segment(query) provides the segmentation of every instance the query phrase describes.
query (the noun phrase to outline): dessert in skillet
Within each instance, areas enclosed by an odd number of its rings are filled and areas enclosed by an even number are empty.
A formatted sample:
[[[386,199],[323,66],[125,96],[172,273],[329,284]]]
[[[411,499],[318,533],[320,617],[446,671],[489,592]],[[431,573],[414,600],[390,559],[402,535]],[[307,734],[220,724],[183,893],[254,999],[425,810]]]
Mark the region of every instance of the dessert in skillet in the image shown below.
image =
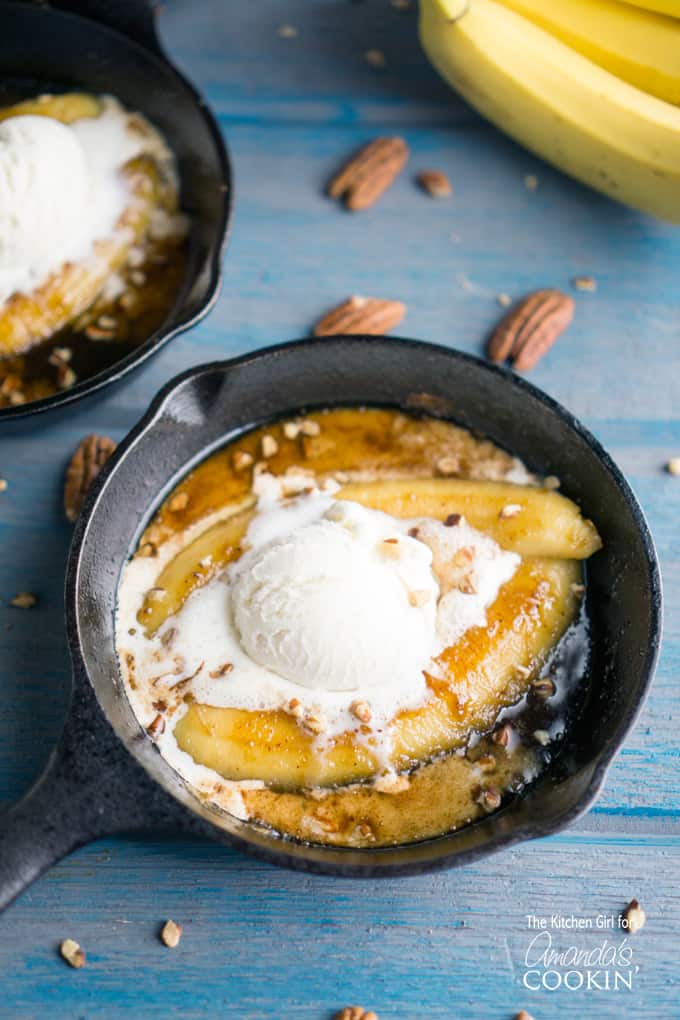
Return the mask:
[[[0,407],[27,402],[70,386],[120,358],[158,328],[172,305],[183,272],[187,223],[178,206],[178,180],[173,156],[157,129],[139,114],[129,112],[113,97],[69,93],[61,95],[44,95],[0,108]]]
[[[447,832],[494,809],[539,773],[564,729],[569,692],[583,666],[582,561],[601,547],[596,530],[572,502],[528,474],[519,462],[497,447],[447,422],[376,409],[335,409],[253,431],[210,457],[184,479],[154,516],[121,579],[116,641],[126,690],[138,719],[172,766],[206,799],[237,815],[301,840],[356,846],[407,842]]]

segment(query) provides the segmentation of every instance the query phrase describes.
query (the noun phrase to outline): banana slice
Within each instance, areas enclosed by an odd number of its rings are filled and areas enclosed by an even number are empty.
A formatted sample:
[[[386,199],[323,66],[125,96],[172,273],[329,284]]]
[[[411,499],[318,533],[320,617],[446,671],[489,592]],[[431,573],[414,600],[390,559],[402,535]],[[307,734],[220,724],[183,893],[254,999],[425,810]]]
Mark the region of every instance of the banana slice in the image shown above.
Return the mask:
[[[524,556],[553,557],[560,559],[586,559],[602,547],[601,540],[593,523],[582,517],[579,508],[574,502],[555,491],[503,482],[475,481],[460,479],[417,479],[406,483],[398,480],[348,484],[339,491],[336,498],[356,501],[367,507],[387,512],[399,518],[428,517],[444,521],[451,513],[460,513],[474,527],[492,537],[501,547]]]
[[[422,708],[398,714],[391,724],[392,749],[391,764],[400,770],[467,743],[471,731],[490,730],[501,708],[516,701],[527,688],[532,671],[537,670],[575,616],[578,601],[572,587],[581,575],[576,561],[532,560],[524,562],[487,612],[487,628],[473,628],[440,656],[438,665],[445,679],[429,679],[433,696]],[[284,790],[314,785],[329,786],[364,780],[375,774],[379,766],[371,748],[370,734],[360,742],[348,732],[335,739],[325,753],[318,753],[309,737],[292,717],[281,711],[257,712],[192,704],[173,730],[179,747],[197,762],[232,780],[258,779]]]

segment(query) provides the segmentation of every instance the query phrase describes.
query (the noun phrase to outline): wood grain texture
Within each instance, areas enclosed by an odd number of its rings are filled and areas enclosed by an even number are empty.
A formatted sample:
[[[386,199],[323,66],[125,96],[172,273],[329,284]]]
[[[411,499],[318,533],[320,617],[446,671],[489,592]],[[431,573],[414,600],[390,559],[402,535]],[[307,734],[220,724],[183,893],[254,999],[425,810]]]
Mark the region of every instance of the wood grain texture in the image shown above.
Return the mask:
[[[61,510],[61,476],[76,442],[91,431],[122,437],[163,382],[190,365],[305,335],[319,314],[353,292],[400,299],[409,306],[401,332],[478,353],[499,314],[498,293],[516,297],[544,285],[568,289],[574,275],[592,274],[599,284],[596,294],[575,292],[575,323],[532,374],[532,379],[585,420],[627,473],[647,512],[661,556],[666,590],[665,642],[652,695],[593,812],[568,833],[504,853],[474,867],[421,878],[373,883],[318,879],[280,871],[208,844],[175,840],[108,840],[78,852],[37,883],[0,921],[1,1016],[13,1020],[46,1017],[167,1016],[327,1019],[337,1007],[356,1000],[375,1009],[383,1020],[462,1017],[507,1020],[522,1006],[538,1019],[621,1016],[625,1012],[662,1019],[680,1017],[677,958],[680,862],[679,716],[680,632],[680,480],[663,474],[663,463],[680,452],[680,233],[588,192],[530,156],[473,115],[432,73],[417,47],[414,13],[396,12],[387,0],[260,0],[250,4],[170,0],[161,17],[167,49],[213,103],[233,153],[237,192],[236,214],[220,301],[203,325],[173,342],[129,383],[68,411],[5,428],[0,436],[0,475],[10,483],[0,507],[0,801],[18,798],[44,763],[65,711],[69,673],[62,618],[62,583],[70,533]],[[650,921],[633,942],[637,972],[633,992],[527,992],[521,988],[527,914],[618,912],[633,895],[645,905]],[[401,133],[413,151],[408,169],[374,209],[354,217],[323,196],[323,186],[349,152],[378,133]],[[455,191],[446,204],[432,202],[413,182],[418,170],[444,169]],[[85,970],[70,972],[56,956],[55,945],[66,935],[78,939],[89,954]],[[155,937],[166,916],[186,925],[180,948],[167,951]],[[23,612],[5,604],[19,589],[38,593],[39,607]],[[388,66],[375,70],[362,57],[369,47],[384,50]],[[297,37],[284,39],[276,32],[283,23],[297,27]],[[535,193],[523,186],[527,173],[539,178]]]

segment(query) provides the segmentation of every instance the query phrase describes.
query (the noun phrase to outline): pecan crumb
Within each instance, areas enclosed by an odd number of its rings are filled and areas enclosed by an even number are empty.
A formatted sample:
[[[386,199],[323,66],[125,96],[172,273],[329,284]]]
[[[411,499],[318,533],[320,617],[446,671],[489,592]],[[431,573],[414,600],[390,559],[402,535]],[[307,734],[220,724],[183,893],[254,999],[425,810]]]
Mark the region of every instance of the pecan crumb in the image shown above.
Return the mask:
[[[362,1006],[346,1006],[334,1015],[333,1020],[378,1020],[377,1014],[371,1010],[366,1011]]]
[[[419,173],[417,177],[417,181],[421,188],[429,195],[434,198],[445,198],[450,196],[453,190],[449,179],[443,171],[437,170],[426,170]]]
[[[231,672],[234,668],[232,663],[224,663],[214,670],[209,672],[209,678],[214,679],[220,678],[227,674]]]
[[[385,68],[387,61],[384,52],[375,48],[373,48],[366,51],[364,55],[367,63],[376,68]]]
[[[500,807],[502,799],[500,792],[496,787],[490,787],[486,788],[478,788],[475,797],[475,801],[488,813],[495,811]]]
[[[435,465],[436,472],[441,476],[446,477],[450,477],[456,475],[460,469],[460,463],[457,457],[453,456],[446,456],[439,458]]]
[[[138,551],[138,556],[146,558],[152,558],[157,556],[158,552],[157,548],[154,543],[150,542],[146,542],[141,545]]]
[[[379,550],[386,558],[393,559],[397,559],[401,556],[401,551],[398,538],[388,538],[383,540],[379,544]]]
[[[471,576],[467,575],[457,583],[456,588],[462,593],[468,595],[473,595],[477,593],[477,588]]]
[[[513,732],[513,728],[509,723],[505,723],[501,727],[494,731],[491,738],[496,745],[503,747],[507,747],[511,739]]]
[[[520,504],[506,504],[499,513],[499,519],[510,519],[516,517],[521,513],[523,508]]]
[[[165,730],[165,718],[159,713],[154,718],[147,728],[146,733],[153,739],[155,739],[163,734]]]
[[[12,607],[23,609],[28,609],[34,607],[37,603],[37,595],[27,592],[20,592],[11,599],[9,603]]]
[[[183,928],[172,920],[167,920],[160,931],[160,940],[169,948],[174,948],[178,945],[182,935]]]
[[[173,513],[185,510],[189,502],[189,495],[185,492],[179,493],[172,496],[168,503],[168,510]]]
[[[372,712],[369,704],[365,701],[359,700],[354,700],[350,706],[350,712],[361,722],[366,724],[370,722],[372,717]]]
[[[294,698],[289,701],[287,705],[287,709],[291,715],[292,715],[296,718],[300,719],[304,713],[303,707],[301,703],[298,698]]]
[[[63,959],[72,967],[76,969],[82,968],[86,961],[86,957],[85,953],[77,942],[71,938],[67,938],[60,943],[60,953]]]
[[[285,422],[282,426],[284,437],[290,440],[295,440],[301,432],[301,424],[292,420],[291,422]]]
[[[576,290],[594,293],[597,289],[597,282],[594,277],[587,275],[573,277],[572,284]]]
[[[635,897],[629,903],[624,912],[623,916],[627,930],[631,934],[635,934],[640,931],[645,924],[646,920],[646,914]]]
[[[261,453],[263,458],[267,459],[275,455],[278,451],[278,443],[274,437],[270,434],[265,434],[261,440]]]
[[[447,516],[443,523],[447,527],[454,527],[459,525],[462,519],[462,515],[457,513],[452,513]]]
[[[531,690],[534,695],[541,700],[546,700],[554,696],[556,692],[556,686],[553,679],[549,677],[540,677],[532,681],[532,685]]]
[[[324,721],[316,716],[312,715],[306,715],[303,720],[303,728],[314,736],[319,735],[325,731],[326,725]]]
[[[252,455],[246,451],[242,450],[237,450],[234,454],[232,460],[234,469],[238,472],[246,469],[252,465],[254,459]]]
[[[410,785],[410,780],[407,775],[400,775],[392,772],[388,772],[383,775],[378,777],[373,784],[376,791],[392,795],[402,793],[409,789]]]

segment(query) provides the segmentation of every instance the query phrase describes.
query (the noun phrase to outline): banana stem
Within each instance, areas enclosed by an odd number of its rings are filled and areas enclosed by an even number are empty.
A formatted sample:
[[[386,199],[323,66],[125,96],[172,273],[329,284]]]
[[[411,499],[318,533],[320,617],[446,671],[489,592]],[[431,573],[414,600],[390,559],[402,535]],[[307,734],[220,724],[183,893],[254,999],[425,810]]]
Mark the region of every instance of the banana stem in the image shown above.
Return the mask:
[[[470,0],[435,0],[435,6],[438,7],[441,14],[448,21],[454,23],[461,19],[469,11]]]

